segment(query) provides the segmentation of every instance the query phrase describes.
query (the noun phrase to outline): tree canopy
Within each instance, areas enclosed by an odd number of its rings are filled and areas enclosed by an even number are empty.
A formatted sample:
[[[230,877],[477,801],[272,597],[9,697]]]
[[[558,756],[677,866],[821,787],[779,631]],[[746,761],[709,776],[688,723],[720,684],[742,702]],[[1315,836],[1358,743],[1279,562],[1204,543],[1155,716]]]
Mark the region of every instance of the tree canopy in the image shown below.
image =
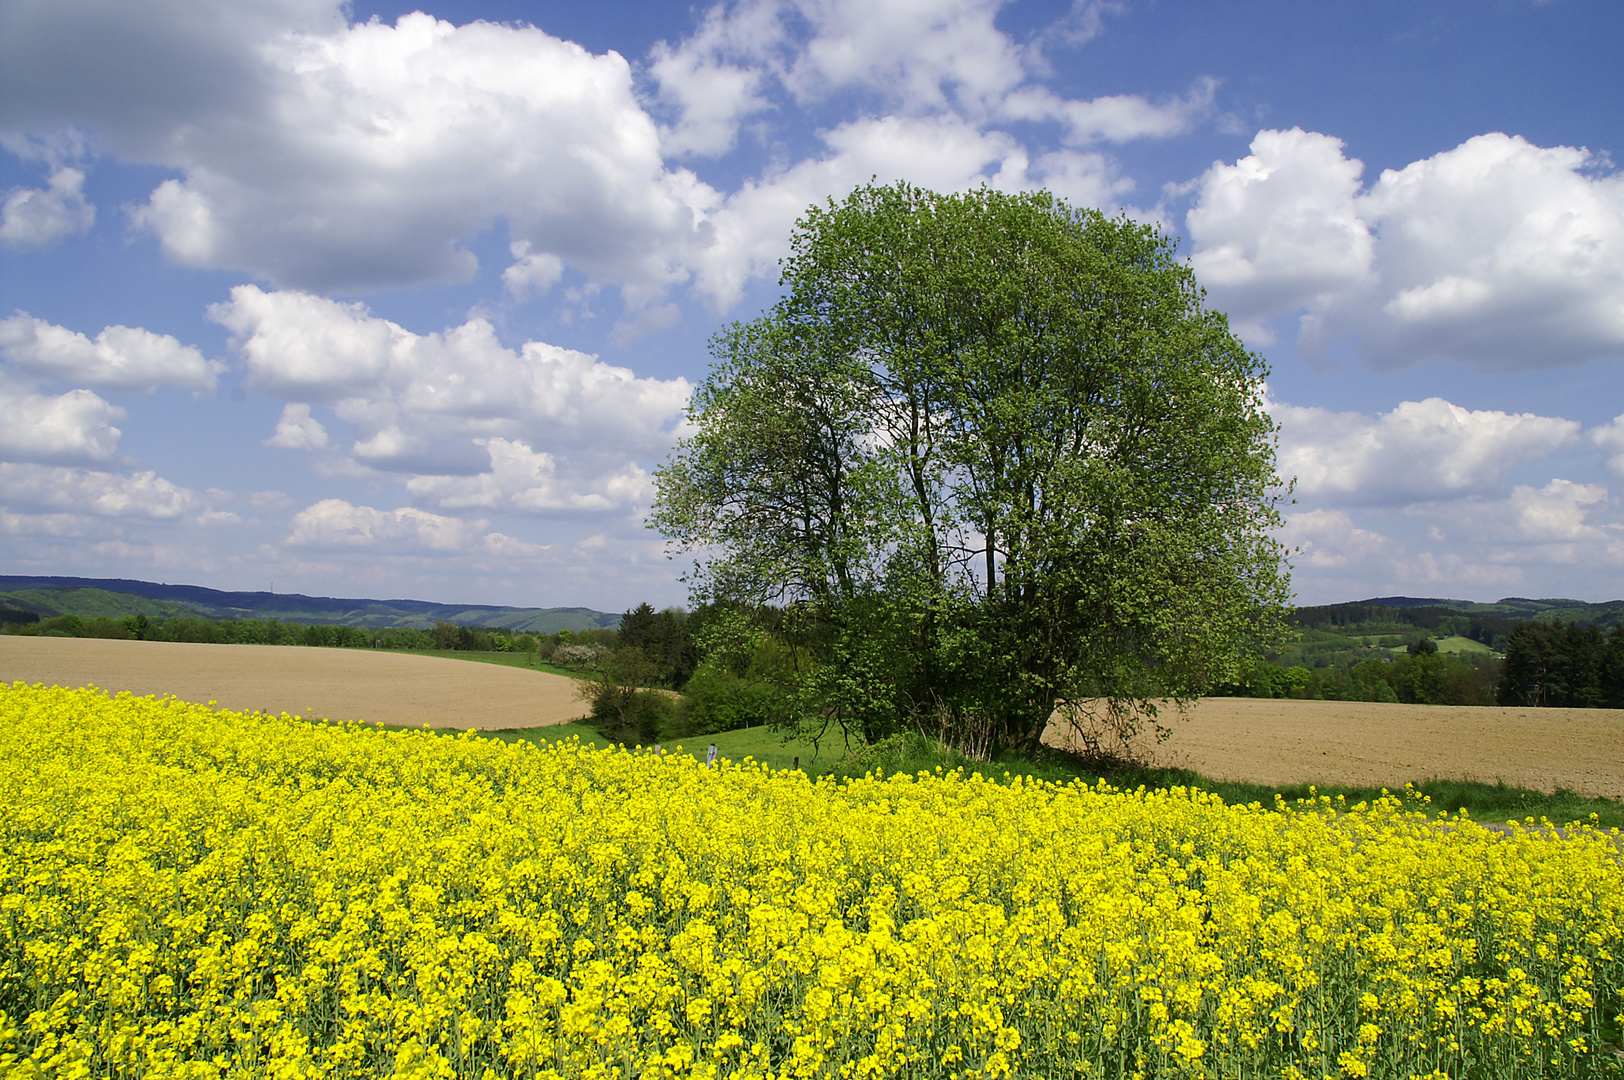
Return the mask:
[[[1496,697],[1501,705],[1597,708],[1624,708],[1624,624],[1616,625],[1606,637],[1596,625],[1563,624],[1559,621],[1531,620],[1517,624],[1510,633]]]
[[[781,699],[784,723],[836,723],[871,738],[904,725],[937,725],[952,738],[1032,749],[1059,705],[1126,735],[1159,699],[1196,696],[1282,628],[1288,589],[1281,549],[1269,532],[1278,523],[1273,424],[1262,406],[1263,361],[1233,337],[1222,314],[1205,309],[1194,276],[1155,227],[1071,207],[1045,193],[942,195],[905,185],[869,186],[809,212],[796,226],[781,280],[786,295],[768,311],[713,338],[714,365],[689,405],[693,430],[658,473],[653,524],[697,560],[689,582],[697,599],[776,609],[770,628],[788,649]]]

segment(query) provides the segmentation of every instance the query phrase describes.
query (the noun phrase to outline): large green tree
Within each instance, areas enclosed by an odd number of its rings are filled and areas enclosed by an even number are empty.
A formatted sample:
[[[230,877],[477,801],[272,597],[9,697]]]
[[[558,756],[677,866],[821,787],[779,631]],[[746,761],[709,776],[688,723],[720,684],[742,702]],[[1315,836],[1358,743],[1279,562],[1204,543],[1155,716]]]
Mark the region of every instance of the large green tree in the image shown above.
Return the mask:
[[[793,708],[803,720],[838,720],[871,737],[899,724],[939,723],[950,736],[990,746],[1034,748],[1056,708],[1069,706],[1088,732],[1131,735],[1158,699],[1195,697],[1281,629],[1289,589],[1280,548],[1269,532],[1278,523],[1273,424],[1262,406],[1263,361],[1241,346],[1157,228],[1071,207],[1045,193],[941,195],[904,185],[869,186],[807,214],[797,225],[783,269],[784,298],[760,317],[714,338],[715,365],[689,406],[694,430],[660,471],[653,524],[699,558],[690,581],[697,598],[784,608],[775,624],[798,659]]]

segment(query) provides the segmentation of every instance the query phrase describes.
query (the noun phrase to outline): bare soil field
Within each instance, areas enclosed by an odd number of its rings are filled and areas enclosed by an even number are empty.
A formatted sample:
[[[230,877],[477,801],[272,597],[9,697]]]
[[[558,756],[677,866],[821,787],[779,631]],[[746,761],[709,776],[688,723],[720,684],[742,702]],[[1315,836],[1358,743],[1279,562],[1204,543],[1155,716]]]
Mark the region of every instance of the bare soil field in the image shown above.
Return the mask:
[[[1405,705],[1380,703],[1210,698],[1198,702],[1183,721],[1169,708],[1161,716],[1174,733],[1154,753],[1154,764],[1189,768],[1209,778],[1267,784],[1333,783],[1401,788],[1405,783],[1429,779],[1470,779],[1550,792],[1562,787],[1586,795],[1624,798],[1624,710]],[[1065,736],[1054,724],[1045,740],[1063,746]]]
[[[282,646],[224,645],[42,637],[0,636],[0,685],[17,681],[77,687],[93,685],[108,693],[165,694],[193,702],[216,701],[220,707],[404,725],[486,730],[567,723],[586,714],[586,704],[576,697],[577,681],[558,675],[498,665],[370,650]]]
[[[1211,778],[1270,784],[1333,783],[1401,787],[1405,782],[1435,778],[1467,778],[1553,792],[1558,786],[1590,795],[1624,798],[1624,710],[1489,708],[1214,698],[1196,704],[1185,721],[1165,711],[1173,736],[1156,750],[1155,763],[1189,768]],[[259,710],[406,725],[488,730],[564,723],[585,715],[585,704],[574,695],[579,684],[562,676],[496,665],[374,651],[283,646],[215,645],[0,636],[0,684],[18,681],[159,694],[241,710]],[[1062,732],[1052,727],[1050,741],[1061,742]]]

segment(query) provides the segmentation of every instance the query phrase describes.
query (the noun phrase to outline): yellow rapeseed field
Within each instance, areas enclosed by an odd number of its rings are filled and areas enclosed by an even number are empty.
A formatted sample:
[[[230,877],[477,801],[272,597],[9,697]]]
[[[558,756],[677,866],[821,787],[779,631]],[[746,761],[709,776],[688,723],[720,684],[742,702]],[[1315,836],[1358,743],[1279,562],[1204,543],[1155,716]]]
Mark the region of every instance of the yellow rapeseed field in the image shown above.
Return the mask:
[[[0,1072],[8,1076],[221,1077],[1487,1077],[1603,1076],[1616,1058],[1604,1039],[1618,1010],[1624,898],[1617,834],[1587,828],[1493,831],[1393,798],[1368,806],[1235,807],[1187,790],[1129,792],[949,775],[811,782],[803,774],[562,744],[540,747],[231,713],[175,701],[16,685],[0,692]]]

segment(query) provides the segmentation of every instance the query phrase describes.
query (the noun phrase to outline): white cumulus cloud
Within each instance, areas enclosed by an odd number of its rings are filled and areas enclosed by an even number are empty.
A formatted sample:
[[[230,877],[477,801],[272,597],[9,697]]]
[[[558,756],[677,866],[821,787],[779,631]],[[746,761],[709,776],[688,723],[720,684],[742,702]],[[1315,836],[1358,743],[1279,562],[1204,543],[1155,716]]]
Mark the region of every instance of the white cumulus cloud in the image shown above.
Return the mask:
[[[477,269],[471,245],[483,232],[505,228],[513,260],[502,276],[515,299],[547,292],[570,269],[622,291],[625,340],[669,324],[670,290],[695,285],[699,295],[724,308],[740,295],[739,281],[771,277],[789,225],[811,202],[841,196],[873,174],[940,188],[1047,186],[1077,204],[1110,205],[1125,186],[1112,159],[1078,150],[1085,144],[1178,134],[1209,113],[1214,83],[1203,78],[1184,96],[1155,100],[1122,94],[1072,102],[1035,90],[1036,53],[996,28],[1002,0],[741,0],[712,7],[691,36],[650,53],[653,108],[671,113],[663,128],[637,95],[633,66],[616,53],[597,55],[532,27],[475,22],[459,27],[418,12],[387,23],[347,24],[340,4],[308,0],[157,2],[135,17],[100,0],[61,0],[12,13],[0,54],[0,134],[45,141],[84,126],[98,151],[172,171],[134,211],[134,222],[156,235],[169,259],[187,266],[243,270],[283,287],[325,293],[465,280]],[[801,111],[847,94],[872,104],[820,133],[830,152],[801,162],[772,153],[773,166],[729,196],[666,160],[667,155],[720,153],[734,144],[739,121],[787,104]],[[1023,117],[1058,123],[1064,144],[1057,150],[1030,150],[992,125]],[[942,167],[976,141],[1001,148],[969,169]]]
[[[173,386],[200,392],[214,390],[224,365],[207,359],[195,348],[181,344],[175,337],[115,324],[105,328],[94,338],[19,312],[0,322],[0,352],[17,371],[38,377],[64,379],[101,390],[125,392],[150,392],[161,386]]]
[[[1137,95],[1111,95],[1090,99],[1063,99],[1043,87],[1027,87],[1013,92],[1001,103],[1000,112],[1004,118],[1020,120],[1060,120],[1064,140],[1071,145],[1085,145],[1100,142],[1120,143],[1147,138],[1165,138],[1186,133],[1211,114],[1218,81],[1203,76],[1184,97],[1168,97],[1156,103]]]
[[[510,252],[516,261],[503,272],[503,282],[510,294],[517,299],[523,299],[532,294],[544,295],[561,280],[564,270],[563,261],[558,256],[548,253],[531,253],[529,241],[519,240],[510,244]]]
[[[1294,129],[1260,132],[1251,144],[1251,154],[1232,165],[1217,163],[1201,178],[1199,198],[1187,215],[1187,226],[1197,248],[1190,263],[1216,303],[1245,324],[1310,302],[1317,297],[1358,286],[1370,277],[1375,239],[1355,208],[1362,163],[1344,158],[1340,139]]]
[[[1357,565],[1393,552],[1396,546],[1388,537],[1358,526],[1346,511],[1321,508],[1286,514],[1278,537],[1292,553],[1291,559],[1295,567],[1307,566],[1317,569],[1345,568],[1351,564]]]
[[[1009,0],[735,0],[710,7],[697,30],[676,45],[660,42],[651,53],[649,68],[663,101],[678,117],[661,131],[671,154],[717,155],[733,148],[741,122],[783,106],[779,98],[804,108],[839,94],[855,94],[873,105],[862,112],[918,117],[955,115],[981,126],[990,121],[1057,121],[1068,145],[1181,135],[1211,113],[1216,81],[1203,76],[1184,97],[1168,96],[1154,102],[1137,95],[1109,95],[1087,100],[1066,100],[1031,80],[1048,69],[1040,51],[1042,41],[1081,40],[1097,33],[1101,4],[1081,4],[1027,47],[1018,44],[996,26],[996,17]]]
[[[419,335],[368,313],[364,307],[288,291],[266,292],[254,286],[238,286],[229,302],[211,308],[211,317],[233,331],[253,386],[296,403],[334,403],[340,417],[357,426],[357,445],[377,462],[440,438],[527,437],[533,445],[554,453],[586,452],[596,445],[612,444],[620,455],[659,456],[668,448],[692,390],[687,380],[644,378],[583,353],[531,340],[515,350],[501,345],[490,322],[477,318],[441,333]]]
[[[1301,603],[1340,603],[1354,598],[1388,595],[1457,595],[1491,589],[1498,595],[1524,581],[1523,562],[1549,562],[1547,554],[1524,547],[1517,551],[1469,544],[1462,550],[1412,552],[1410,545],[1386,534],[1366,527],[1345,510],[1321,508],[1287,514],[1278,535],[1291,551],[1294,582]]]
[[[735,121],[767,106],[760,91],[767,77],[800,104],[814,102],[853,88],[892,108],[914,113],[956,108],[982,113],[1026,77],[1021,49],[994,25],[995,16],[1008,0],[738,0],[710,7],[698,31],[674,47],[663,43],[654,50],[651,70],[666,97],[682,108],[683,120],[675,129],[676,145],[707,153],[726,148]]]
[[[439,552],[522,557],[537,554],[543,549],[498,532],[488,532],[489,521],[482,519],[469,520],[441,515],[409,507],[389,511],[354,505],[340,499],[325,499],[294,515],[292,532],[285,541],[289,546],[337,549],[366,549],[384,552]]]
[[[1518,137],[1490,133],[1400,170],[1384,172],[1364,201],[1363,210],[1380,232],[1381,322],[1373,343],[1382,358],[1393,360],[1434,354],[1455,356],[1497,367],[1538,367],[1624,351],[1624,177],[1586,175],[1593,158],[1585,151],[1568,147],[1540,148]]]
[[[894,116],[848,122],[823,134],[826,153],[748,181],[721,204],[706,213],[715,242],[696,257],[696,288],[722,310],[735,303],[750,279],[775,277],[795,221],[815,202],[846,193],[876,176],[880,184],[903,180],[938,191],[964,191],[986,185],[1007,191],[1043,186],[1077,206],[1110,206],[1133,184],[1117,175],[1114,163],[1100,154],[1064,149],[1034,158],[1013,136],[997,131],[986,131],[958,117],[913,118]]]
[[[116,453],[122,432],[112,424],[126,413],[89,390],[78,389],[56,396],[39,394],[6,380],[0,379],[0,460],[60,463],[106,462]]]
[[[499,222],[537,254],[550,253],[604,282],[650,289],[682,281],[685,252],[703,241],[688,200],[705,192],[689,173],[664,167],[658,129],[635,97],[631,66],[616,53],[597,55],[532,27],[476,22],[460,27],[415,12],[395,22],[350,24],[334,0],[160,1],[129,10],[102,0],[55,0],[50,4],[10,5],[0,16],[0,131],[47,140],[67,127],[88,127],[101,151],[174,171],[135,212],[136,223],[154,232],[169,257],[183,265],[244,270],[281,284],[327,291],[467,279],[477,263],[466,242]],[[77,181],[68,169],[49,193],[14,193],[17,238],[39,234],[42,205],[72,208]]]
[[[1604,485],[1577,483],[1563,479],[1554,479],[1541,488],[1522,485],[1515,487],[1509,500],[1520,539],[1543,541],[1571,541],[1603,538],[1605,533],[1587,520],[1593,509],[1606,504],[1608,493]]]
[[[348,452],[351,464],[400,475],[413,497],[441,507],[487,507],[535,513],[626,509],[647,502],[646,464],[663,457],[675,440],[692,388],[686,380],[643,378],[592,356],[536,341],[511,349],[500,343],[491,324],[479,318],[437,334],[414,334],[357,306],[299,293],[265,291],[243,285],[211,315],[234,332],[252,386],[288,400],[269,445],[302,450],[326,450],[333,440],[311,413],[311,402],[326,405],[355,431]]]
[[[311,416],[309,404],[288,403],[284,407],[273,435],[265,441],[265,445],[294,450],[320,450],[328,447],[328,435],[322,424]]]
[[[1330,495],[1362,503],[1402,503],[1431,498],[1467,496],[1493,490],[1511,468],[1577,442],[1580,424],[1565,419],[1487,410],[1467,410],[1437,397],[1418,402],[1406,402],[1379,416],[1279,404],[1269,406],[1281,429],[1277,463],[1282,476],[1295,477],[1300,495]]]
[[[712,156],[727,152],[734,146],[740,120],[772,107],[763,90],[771,71],[762,61],[773,54],[783,40],[783,26],[776,5],[765,3],[738,5],[731,13],[721,4],[707,11],[698,30],[676,45],[662,41],[653,46],[648,71],[657,83],[662,102],[676,113],[676,122],[661,127],[662,149],[675,156],[693,155]]]
[[[1453,543],[1479,542],[1544,547],[1547,555],[1556,550],[1549,545],[1570,545],[1605,541],[1616,535],[1609,523],[1600,519],[1609,501],[1606,485],[1580,483],[1556,477],[1542,486],[1517,485],[1503,498],[1476,498],[1445,503],[1420,503],[1406,509],[1406,514],[1434,521],[1434,534]],[[1563,548],[1559,561],[1573,561],[1573,548]]]
[[[0,533],[16,537],[49,537],[55,540],[80,537],[86,534],[90,521],[81,515],[65,513],[45,514],[18,514],[0,509]]]
[[[496,437],[478,441],[490,456],[490,470],[471,476],[417,476],[405,485],[413,496],[443,508],[466,508],[507,509],[539,512],[576,510],[599,511],[629,508],[645,502],[654,494],[651,476],[634,462],[624,463],[620,468],[595,475],[560,475],[558,461],[553,455],[535,451],[523,442]]]
[[[89,230],[95,222],[96,208],[87,201],[82,193],[84,173],[77,169],[61,166],[50,175],[47,188],[17,188],[8,193],[0,207],[0,242],[9,247],[25,250],[43,247],[61,238]]]
[[[537,254],[552,254],[602,280],[651,288],[679,282],[683,253],[699,239],[689,200],[693,177],[667,171],[660,155],[658,131],[633,96],[630,67],[615,53],[598,56],[532,28],[475,23],[459,27],[414,13],[391,25],[366,23],[334,33],[284,35],[263,48],[268,88],[256,139],[242,139],[237,131],[203,129],[187,140],[198,152],[176,157],[187,176],[161,184],[138,219],[156,232],[171,257],[188,265],[245,269],[286,285],[327,290],[467,279],[476,261],[462,243],[500,219]]]
[[[1617,476],[1624,477],[1624,415],[1619,415],[1607,424],[1592,429],[1589,433],[1590,440],[1605,453],[1609,455],[1606,460],[1606,467]]]
[[[1398,170],[1386,170],[1367,189],[1361,185],[1362,163],[1344,156],[1340,140],[1298,129],[1259,133],[1248,156],[1231,165],[1217,164],[1202,177],[1186,223],[1195,242],[1192,264],[1214,298],[1255,341],[1268,341],[1260,323],[1282,313],[1304,309],[1305,341],[1314,348],[1333,338],[1356,338],[1367,357],[1383,365],[1402,365],[1433,357],[1449,357],[1497,370],[1529,370],[1624,353],[1624,177],[1596,172],[1603,162],[1581,148],[1538,147],[1519,137],[1491,132]]]
[[[128,476],[92,469],[0,462],[0,503],[10,508],[23,507],[116,517],[178,518],[201,505],[196,493],[178,486],[148,470]]]

